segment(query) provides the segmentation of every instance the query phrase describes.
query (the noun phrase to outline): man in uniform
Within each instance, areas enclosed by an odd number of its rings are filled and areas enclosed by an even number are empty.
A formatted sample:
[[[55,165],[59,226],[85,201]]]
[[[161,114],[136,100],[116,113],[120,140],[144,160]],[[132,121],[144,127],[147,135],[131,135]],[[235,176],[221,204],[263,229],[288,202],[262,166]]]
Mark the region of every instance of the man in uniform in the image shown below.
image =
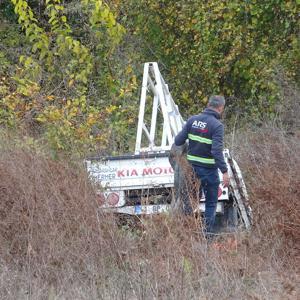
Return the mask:
[[[206,236],[212,235],[214,226],[218,196],[218,187],[220,182],[218,173],[218,169],[220,169],[223,175],[223,185],[228,186],[229,182],[229,178],[226,165],[223,154],[223,145],[224,127],[220,120],[222,114],[225,106],[225,100],[223,96],[214,95],[209,98],[208,106],[201,114],[195,115],[189,118],[182,130],[175,138],[175,146],[182,146],[188,138],[189,143],[188,144],[187,159],[192,166],[194,171],[201,181],[201,185],[205,195],[205,228]]]

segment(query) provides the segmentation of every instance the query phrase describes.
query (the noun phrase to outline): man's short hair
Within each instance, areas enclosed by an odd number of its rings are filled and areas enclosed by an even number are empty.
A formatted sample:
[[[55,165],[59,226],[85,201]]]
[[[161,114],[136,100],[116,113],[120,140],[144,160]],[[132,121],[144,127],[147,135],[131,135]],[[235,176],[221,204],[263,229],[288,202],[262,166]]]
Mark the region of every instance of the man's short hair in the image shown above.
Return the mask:
[[[223,96],[217,95],[212,95],[214,96],[210,96],[208,103],[208,107],[210,107],[217,108],[221,106],[225,106],[225,98]]]

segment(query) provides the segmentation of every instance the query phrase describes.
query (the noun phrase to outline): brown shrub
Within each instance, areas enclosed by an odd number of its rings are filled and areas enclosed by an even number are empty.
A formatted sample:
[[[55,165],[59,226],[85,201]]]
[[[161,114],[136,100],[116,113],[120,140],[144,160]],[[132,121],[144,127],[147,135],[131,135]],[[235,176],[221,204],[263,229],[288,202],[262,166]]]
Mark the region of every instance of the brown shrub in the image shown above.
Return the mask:
[[[163,215],[142,217],[138,228],[116,227],[114,217],[98,213],[93,188],[82,165],[52,160],[34,151],[12,145],[3,147],[0,159],[0,186],[1,190],[0,213],[1,218],[0,239],[0,299],[54,299],[217,299],[298,299],[296,251],[299,221],[299,199],[297,195],[299,186],[298,156],[299,144],[296,136],[285,136],[283,132],[276,130],[261,129],[239,135],[233,153],[241,167],[250,193],[255,223],[250,232],[239,232],[221,237],[213,244],[207,244],[202,235],[200,221],[176,215]]]
[[[243,171],[251,197],[254,211],[255,225],[256,230],[264,237],[264,246],[267,240],[272,244],[274,240],[278,240],[279,236],[283,238],[282,243],[283,248],[281,249],[284,253],[294,255],[294,251],[300,238],[300,188],[300,155],[299,157],[300,149],[299,137],[295,134],[291,135],[277,128],[270,127],[270,128],[265,127],[260,129],[256,128],[252,131],[248,131],[239,136],[236,145],[235,153]]]
[[[23,267],[30,267],[34,275],[52,281],[57,281],[57,272],[65,267],[70,265],[80,271],[86,260],[95,260],[106,246],[104,238],[110,233],[105,230],[105,226],[115,226],[107,217],[103,223],[104,216],[97,214],[97,205],[94,190],[82,165],[65,163],[61,161],[54,161],[31,150],[19,148],[11,148],[2,150],[0,161],[0,210],[1,222],[0,233],[1,257],[7,261],[13,261]]]

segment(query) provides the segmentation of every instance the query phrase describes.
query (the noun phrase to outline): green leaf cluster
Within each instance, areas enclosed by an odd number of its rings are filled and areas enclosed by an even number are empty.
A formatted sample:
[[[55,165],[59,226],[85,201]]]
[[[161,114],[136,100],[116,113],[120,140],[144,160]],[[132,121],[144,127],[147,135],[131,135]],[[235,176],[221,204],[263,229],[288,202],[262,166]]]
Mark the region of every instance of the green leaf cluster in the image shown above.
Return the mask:
[[[2,124],[13,126],[23,126],[28,123],[34,132],[39,131],[45,136],[54,149],[68,151],[77,146],[82,149],[90,149],[102,142],[104,147],[109,139],[108,134],[102,134],[105,120],[109,118],[110,114],[101,112],[105,107],[98,97],[100,92],[103,97],[113,94],[111,86],[101,90],[103,83],[111,81],[112,76],[104,59],[109,59],[124,34],[124,28],[116,21],[115,16],[106,4],[99,0],[85,0],[78,2],[83,17],[82,24],[89,23],[84,33],[74,32],[72,20],[68,22],[68,13],[61,0],[46,0],[43,7],[43,14],[38,14],[35,5],[30,6],[28,0],[11,0],[16,15],[29,47],[20,53],[14,72],[2,82],[2,92],[1,105],[3,113],[7,117],[2,120]],[[5,56],[0,54],[0,58],[5,62]],[[92,93],[96,89],[97,93]]]
[[[212,94],[222,94],[226,96],[232,114],[240,111],[245,115],[254,117],[271,114],[279,97],[278,87],[276,83],[276,77],[279,66],[287,66],[284,70],[285,75],[299,83],[299,21],[299,2],[292,0],[246,1],[237,0],[209,1],[181,1],[163,0],[157,1],[147,0],[135,1],[120,1],[124,17],[120,22],[134,35],[141,39],[141,54],[144,59],[158,61],[165,67],[164,72],[167,76],[174,98],[188,114],[197,112],[206,104],[208,96]]]
[[[300,76],[299,1],[292,0],[246,1],[238,0],[208,1],[138,0],[44,0],[12,0],[0,6],[0,125],[15,128],[46,139],[54,150],[72,151],[76,149],[83,151],[98,149],[112,153],[131,151],[134,145],[143,62],[158,61],[161,71],[169,85],[173,97],[185,117],[200,111],[206,106],[210,94],[224,94],[227,100],[227,118],[236,120],[237,116],[254,119],[272,116],[277,106],[286,101],[282,92],[279,79],[290,80],[299,88]]]

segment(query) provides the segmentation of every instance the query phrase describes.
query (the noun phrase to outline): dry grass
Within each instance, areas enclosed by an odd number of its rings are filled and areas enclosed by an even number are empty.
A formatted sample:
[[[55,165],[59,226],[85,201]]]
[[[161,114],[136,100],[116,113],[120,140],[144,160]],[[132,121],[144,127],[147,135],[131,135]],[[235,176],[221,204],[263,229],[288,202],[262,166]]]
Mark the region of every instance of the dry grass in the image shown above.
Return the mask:
[[[0,299],[7,299],[284,299],[294,299],[298,297],[297,240],[299,236],[299,156],[299,136],[286,136],[280,131],[261,130],[237,136],[235,155],[245,174],[251,198],[255,219],[255,226],[250,233],[239,232],[234,235],[234,247],[228,247],[228,238],[223,238],[218,245],[207,245],[201,234],[200,226],[197,220],[163,215],[142,219],[142,225],[133,230],[117,227],[112,216],[97,214],[95,196],[83,167],[79,164],[54,161],[35,151],[13,145],[2,146],[0,161],[0,187],[1,191],[0,210],[1,221],[0,234]]]
[[[236,157],[239,161],[244,172],[255,210],[255,221],[257,230],[260,234],[272,239],[280,236],[284,238],[284,243],[288,243],[290,247],[284,248],[285,254],[292,253],[300,239],[300,167],[300,132],[291,134],[285,132],[275,128],[267,128],[267,127],[250,132],[246,132],[237,139],[236,144]]]

